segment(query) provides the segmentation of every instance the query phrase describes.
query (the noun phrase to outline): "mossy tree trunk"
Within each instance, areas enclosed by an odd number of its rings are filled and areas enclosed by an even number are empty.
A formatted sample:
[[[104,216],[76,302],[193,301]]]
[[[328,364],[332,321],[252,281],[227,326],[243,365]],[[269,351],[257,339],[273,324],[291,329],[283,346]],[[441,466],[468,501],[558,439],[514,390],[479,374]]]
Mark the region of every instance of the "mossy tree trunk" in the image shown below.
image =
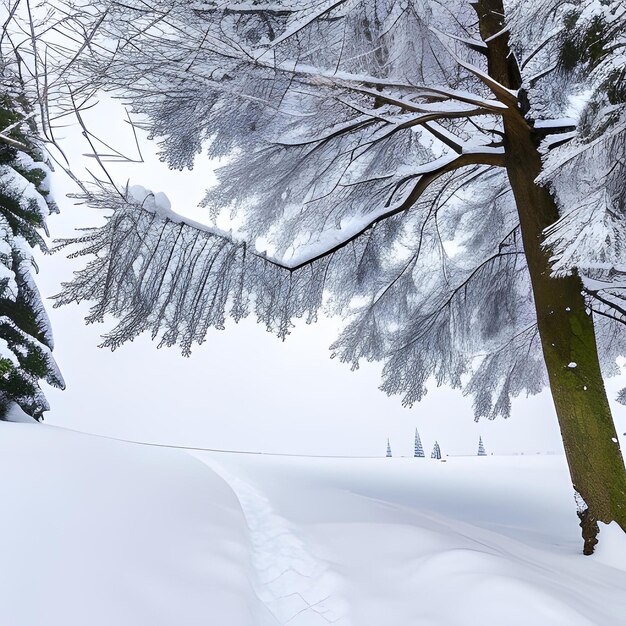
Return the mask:
[[[541,246],[543,230],[558,218],[557,209],[549,192],[533,183],[541,168],[541,160],[528,132],[519,134],[508,128],[507,170],[518,209],[525,252],[533,289],[539,331],[553,399],[574,488],[587,505],[580,510],[586,554],[590,554],[596,542],[597,520],[607,523],[616,520],[626,532],[626,474],[600,368],[592,316],[587,312],[580,279],[576,276],[550,278],[549,253]]]
[[[593,321],[587,310],[580,278],[574,275],[562,278],[551,278],[550,253],[542,245],[544,229],[559,219],[558,209],[549,191],[535,182],[541,171],[542,164],[538,146],[539,141],[520,108],[504,115],[504,136],[506,168],[519,214],[523,243],[533,291],[539,332],[551,390],[573,485],[584,502],[579,510],[583,532],[585,554],[591,554],[597,541],[598,521],[608,523],[615,521],[626,531],[626,473],[600,367]],[[473,4],[479,16],[482,38],[487,42],[489,74],[509,89],[521,89],[520,74],[509,46],[508,34],[503,32],[504,14],[502,0],[480,0]]]

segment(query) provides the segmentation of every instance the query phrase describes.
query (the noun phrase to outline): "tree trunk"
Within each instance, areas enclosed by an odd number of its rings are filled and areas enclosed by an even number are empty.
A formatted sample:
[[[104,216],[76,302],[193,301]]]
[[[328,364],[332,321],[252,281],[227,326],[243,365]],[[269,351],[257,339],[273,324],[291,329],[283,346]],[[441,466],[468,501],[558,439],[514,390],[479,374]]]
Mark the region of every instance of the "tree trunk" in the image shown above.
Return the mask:
[[[551,390],[573,485],[578,495],[579,515],[583,532],[585,554],[591,554],[597,541],[598,521],[609,523],[615,520],[626,533],[626,472],[601,373],[592,316],[587,312],[580,277],[551,278],[550,253],[542,247],[544,229],[558,220],[558,209],[549,191],[534,182],[543,168],[537,140],[521,109],[504,115],[506,168],[519,214],[523,243],[533,291],[539,332]],[[507,33],[490,38],[503,30],[504,16],[502,0],[480,0],[474,5],[479,17],[482,38],[488,45],[489,74],[509,89],[521,89],[521,80],[517,65],[510,50]]]
[[[555,279],[550,277],[549,253],[542,247],[543,230],[558,219],[557,208],[549,192],[534,182],[541,170],[541,159],[529,131],[519,133],[519,128],[506,128],[507,142],[507,171],[519,213],[523,242],[533,290],[539,331],[553,399],[558,418],[566,455],[574,487],[584,502],[579,512],[585,540],[585,553],[590,555],[596,542],[597,520],[607,523],[616,520],[626,532],[626,473],[600,369],[592,316],[587,312],[580,279],[576,276]]]

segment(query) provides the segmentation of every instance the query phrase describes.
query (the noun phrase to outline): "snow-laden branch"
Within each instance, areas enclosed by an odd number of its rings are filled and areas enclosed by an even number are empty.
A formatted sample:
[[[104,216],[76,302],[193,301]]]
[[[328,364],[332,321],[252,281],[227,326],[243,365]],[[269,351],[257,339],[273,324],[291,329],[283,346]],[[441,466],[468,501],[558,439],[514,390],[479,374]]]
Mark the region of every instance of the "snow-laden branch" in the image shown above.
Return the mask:
[[[507,106],[497,100],[487,99],[465,91],[431,87],[403,85],[402,90],[413,90],[412,97],[435,98],[444,101],[434,104],[426,104],[416,103],[406,97],[398,97],[366,87],[360,87],[358,79],[348,80],[342,78],[328,82],[330,84],[347,87],[356,92],[368,95],[381,101],[398,107],[405,110],[443,117],[464,117],[479,111],[481,112],[473,114],[501,114],[506,110]],[[454,104],[448,101],[456,101],[472,105],[472,107],[465,109],[460,109]]]
[[[516,91],[509,89],[490,76],[487,72],[459,57],[443,40],[447,35],[436,28],[432,27],[431,30],[439,36],[442,43],[448,53],[459,65],[467,70],[487,86],[501,103],[509,108],[517,108],[518,104],[518,95]]]
[[[271,331],[284,338],[289,332],[294,318],[306,315],[312,322],[321,304],[325,283],[333,278],[333,267],[350,265],[353,251],[321,261],[312,271],[290,272],[251,250],[245,242],[237,241],[225,234],[177,217],[158,201],[148,198],[139,204],[130,194],[127,200],[104,186],[84,199],[95,207],[113,211],[102,228],[89,229],[82,237],[60,242],[60,246],[79,245],[80,249],[71,256],[94,255],[92,259],[56,299],[56,306],[74,301],[91,300],[96,302],[88,318],[89,322],[102,321],[105,315],[112,314],[123,320],[112,332],[107,334],[103,345],[113,349],[147,329],[155,336],[161,334],[161,345],[180,343],[183,353],[188,354],[193,343],[203,343],[208,327],[222,328],[228,315],[237,322],[254,310],[259,320]]]
[[[132,190],[126,192],[130,202],[128,206],[153,215],[161,222],[184,227],[236,248],[245,247],[247,256],[256,258],[260,261],[292,273],[332,256],[360,238],[381,222],[410,209],[427,189],[440,177],[465,167],[477,165],[496,166],[504,166],[504,151],[500,148],[469,148],[463,153],[446,156],[417,168],[407,168],[398,172],[399,180],[397,187],[409,190],[398,194],[402,197],[394,203],[391,199],[376,210],[342,223],[340,228],[323,230],[314,242],[301,247],[288,260],[276,258],[256,249],[253,242],[248,242],[240,236],[213,226],[206,225],[182,216],[171,210],[168,202],[163,203],[153,196],[142,199],[137,206],[137,200],[132,198]],[[68,240],[65,244],[75,243],[75,240]]]
[[[290,38],[293,37],[319,19],[331,12],[335,9],[354,0],[328,0],[313,4],[315,10],[307,11],[303,11],[304,15],[301,19],[297,20],[290,24],[288,28],[271,42],[267,47],[266,51],[262,53],[263,55],[270,50]]]
[[[216,2],[211,4],[200,2],[191,5],[191,9],[199,14],[212,13],[222,11],[226,13],[245,14],[261,14],[286,15],[290,15],[298,12],[301,8],[295,2],[291,7],[286,3],[278,3],[234,2],[226,1],[224,2]]]
[[[437,179],[446,174],[471,165],[504,166],[504,152],[502,148],[470,148],[460,154],[449,155],[418,168],[402,170],[397,173],[400,178],[399,186],[410,189],[400,200],[382,205],[376,210],[342,223],[340,229],[323,231],[316,242],[308,245],[292,256],[288,262],[267,258],[270,262],[293,272],[335,253],[353,242],[382,221],[408,210],[418,201],[420,197]]]

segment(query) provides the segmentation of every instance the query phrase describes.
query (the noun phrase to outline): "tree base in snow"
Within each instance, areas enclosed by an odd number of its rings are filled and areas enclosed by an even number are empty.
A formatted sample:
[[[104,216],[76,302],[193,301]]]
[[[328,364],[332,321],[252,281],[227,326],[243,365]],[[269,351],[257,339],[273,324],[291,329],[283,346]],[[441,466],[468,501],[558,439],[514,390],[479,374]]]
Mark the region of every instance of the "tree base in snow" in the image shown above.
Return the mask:
[[[593,555],[595,547],[598,542],[599,527],[597,521],[590,512],[589,509],[585,509],[577,513],[580,519],[580,525],[584,542],[583,553],[585,555]]]

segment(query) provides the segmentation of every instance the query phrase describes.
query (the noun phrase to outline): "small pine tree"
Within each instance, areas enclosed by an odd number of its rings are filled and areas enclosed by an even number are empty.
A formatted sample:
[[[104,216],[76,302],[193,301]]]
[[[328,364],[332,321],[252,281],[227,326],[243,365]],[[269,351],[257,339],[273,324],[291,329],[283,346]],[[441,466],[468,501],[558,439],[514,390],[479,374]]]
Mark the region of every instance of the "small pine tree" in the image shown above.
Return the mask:
[[[477,454],[479,456],[486,456],[486,452],[483,444],[482,437],[479,437],[478,451]]]
[[[417,428],[415,431],[414,453],[414,457],[417,458],[422,458],[425,456],[420,437]]]
[[[392,457],[392,452],[389,439],[387,439],[387,445],[386,456],[387,458]]]
[[[441,459],[441,451],[439,445],[437,441],[435,441],[435,442],[432,453],[431,454],[431,458],[436,459]]]

